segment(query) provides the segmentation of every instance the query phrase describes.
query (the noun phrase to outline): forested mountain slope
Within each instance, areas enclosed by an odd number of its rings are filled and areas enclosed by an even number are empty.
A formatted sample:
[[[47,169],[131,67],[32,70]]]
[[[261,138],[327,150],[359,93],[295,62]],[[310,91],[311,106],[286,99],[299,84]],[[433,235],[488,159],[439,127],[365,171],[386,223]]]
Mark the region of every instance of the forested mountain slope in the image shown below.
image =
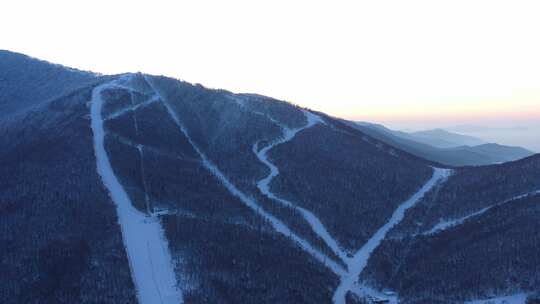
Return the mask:
[[[0,274],[0,303],[94,303],[99,302],[134,303],[136,299],[126,256],[116,218],[116,213],[97,175],[92,145],[92,134],[89,123],[86,103],[90,98],[92,88],[88,87],[40,106],[23,118],[0,128],[0,263],[2,270]]]
[[[493,263],[503,261],[532,263],[538,240],[529,235],[535,231],[535,196],[528,194],[539,186],[538,157],[504,165],[450,170],[390,145],[325,114],[255,94],[235,94],[160,76],[129,74],[110,76],[89,75],[87,80],[49,84],[45,72],[32,83],[34,92],[57,86],[56,94],[9,105],[16,115],[0,118],[0,248],[1,278],[0,303],[361,303],[385,299],[392,303],[418,301],[447,303],[483,296],[494,290],[505,296],[514,291],[534,293],[535,267],[518,273],[531,284],[510,284],[494,272],[508,270],[504,265],[490,270],[490,263],[480,263],[472,256],[455,272],[461,275],[474,263],[480,270],[496,277],[462,291],[441,285],[445,275],[407,260],[414,254],[422,261],[435,248],[442,258],[464,255],[439,237],[445,236],[473,246],[480,239],[478,250],[494,251]],[[460,237],[460,230],[473,224],[489,232],[489,237]],[[512,206],[520,206],[503,223],[512,229],[495,229],[498,215],[514,211]],[[524,234],[523,241],[515,241],[511,250],[498,250],[501,241]],[[37,63],[28,57],[8,68],[23,71]],[[61,72],[74,73],[68,68],[51,66]],[[15,97],[18,88],[2,93]],[[424,242],[417,249],[412,242]],[[522,228],[520,222],[532,223]],[[388,288],[399,293],[383,292]]]
[[[364,275],[373,284],[381,288],[390,288],[397,291],[403,296],[410,299],[407,303],[424,303],[436,298],[439,303],[461,303],[466,300],[487,298],[491,296],[538,291],[540,284],[539,254],[540,250],[540,227],[538,219],[540,215],[540,154],[518,161],[497,165],[457,169],[447,182],[435,188],[418,203],[374,255],[370,267]]]
[[[22,113],[29,108],[58,97],[62,96],[75,90],[87,86],[96,81],[96,75],[92,73],[71,69],[58,65],[54,65],[47,62],[32,58],[21,54],[0,50],[0,119],[6,119],[20,113]]]

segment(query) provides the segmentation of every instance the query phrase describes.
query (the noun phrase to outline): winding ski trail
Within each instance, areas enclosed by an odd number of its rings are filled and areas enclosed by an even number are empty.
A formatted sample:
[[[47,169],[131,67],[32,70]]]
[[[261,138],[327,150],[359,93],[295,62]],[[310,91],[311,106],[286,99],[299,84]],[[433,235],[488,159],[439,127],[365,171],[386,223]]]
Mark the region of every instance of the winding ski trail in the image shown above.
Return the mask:
[[[299,211],[303,218],[307,221],[311,228],[339,258],[347,265],[349,260],[346,252],[340,247],[337,241],[333,238],[319,219],[310,211],[297,205],[290,201],[279,197],[270,191],[270,184],[274,178],[279,175],[279,170],[268,158],[268,154],[270,150],[279,145],[290,141],[295,137],[298,132],[311,127],[318,123],[325,124],[320,117],[310,112],[303,110],[307,123],[303,126],[299,128],[291,129],[272,119],[270,120],[280,126],[283,131],[282,137],[262,149],[258,150],[258,143],[254,144],[253,151],[259,160],[267,166],[270,170],[269,174],[264,178],[257,182],[257,186],[261,193],[273,200],[285,206]]]
[[[193,141],[174,110],[166,98],[159,93],[150,80],[146,78],[150,86],[160,97],[171,117],[202,159],[204,166],[215,176],[219,179],[229,192],[240,199],[243,203],[269,222],[276,231],[281,233],[295,242],[305,251],[325,265],[340,278],[340,283],[333,296],[333,303],[338,304],[345,304],[345,297],[348,291],[359,293],[369,289],[358,284],[359,277],[374,250],[378,247],[388,232],[403,219],[406,210],[413,206],[431,189],[437,184],[449,176],[451,170],[434,168],[432,177],[413,195],[396,209],[387,223],[380,228],[352,258],[347,256],[346,252],[342,250],[338,243],[330,234],[318,218],[311,212],[301,207],[297,206],[292,202],[281,198],[270,191],[270,184],[275,177],[279,175],[279,170],[268,158],[268,152],[276,146],[287,142],[293,139],[297,133],[318,123],[324,123],[321,118],[311,112],[305,111],[307,122],[303,127],[291,129],[284,126],[276,120],[270,119],[282,128],[283,132],[282,137],[259,150],[257,142],[252,148],[258,159],[270,169],[269,174],[257,182],[257,186],[261,193],[285,206],[298,210],[314,231],[342,261],[346,264],[347,268],[345,269],[313,246],[306,240],[292,232],[289,227],[280,220],[264,210],[255,200],[236,188],[220,170],[207,157]],[[243,107],[244,103],[237,103]],[[256,114],[267,116],[263,113]]]
[[[345,268],[311,244],[310,242],[296,234],[282,221],[263,209],[261,205],[253,198],[236,187],[206,155],[192,139],[179,117],[169,102],[154,85],[151,79],[143,77],[157,98],[155,100],[161,102],[165,107],[169,115],[199,156],[204,167],[212,173],[224,186],[230,193],[236,197],[249,208],[268,222],[275,230],[291,240],[303,250],[328,268],[339,277],[340,281],[332,299],[334,304],[344,304],[346,295],[349,291],[359,294],[369,289],[358,281],[361,273],[366,266],[371,255],[384,239],[389,231],[402,220],[407,209],[412,207],[431,189],[449,176],[451,170],[435,168],[432,177],[414,194],[394,211],[390,219],[350,258],[328,231],[322,223],[312,212],[274,194],[270,189],[270,185],[273,179],[279,175],[279,168],[269,160],[268,154],[271,149],[281,144],[291,141],[301,131],[320,123],[324,123],[320,117],[308,111],[303,111],[307,121],[304,126],[292,129],[271,118],[271,121],[279,125],[283,131],[282,137],[259,150],[258,143],[253,145],[253,150],[260,162],[267,166],[270,171],[268,175],[257,182],[257,187],[263,195],[287,207],[297,209],[313,230],[347,267]],[[96,89],[93,94],[92,113],[92,123],[94,131],[96,144],[96,155],[103,154],[98,160],[98,172],[100,167],[100,162],[104,162],[104,168],[100,174],[118,207],[120,221],[132,222],[135,217],[132,213],[136,213],[140,216],[145,216],[133,208],[125,192],[114,175],[103,146],[103,118],[96,113],[95,107],[101,106],[100,89]],[[130,246],[129,242],[134,242],[125,230],[136,230],[127,224],[121,225],[135,281],[139,290],[149,290],[149,287],[139,287],[149,280],[138,282],[137,270],[135,264],[140,265],[139,260],[152,259],[153,255],[149,253],[145,255],[131,251],[130,247],[135,248],[138,244]],[[161,250],[168,254],[169,264],[166,257],[157,259],[164,265],[162,272],[170,271],[174,282],[175,278],[170,263],[170,254],[165,250]],[[155,301],[155,295],[148,295],[148,303],[152,303],[151,296],[155,303],[170,303],[162,300],[160,288],[156,288],[160,301]],[[158,222],[154,221],[149,224],[157,223],[157,227],[160,233],[157,238],[165,242],[161,228]],[[175,301],[181,302],[183,296],[178,293]],[[167,276],[162,273],[158,278],[165,280]],[[172,294],[171,289],[162,293]],[[267,116],[264,112],[255,114]],[[162,244],[157,248],[164,248]],[[121,216],[124,212],[128,215]],[[158,270],[152,270],[154,274]],[[102,158],[107,158],[105,162]]]
[[[406,210],[412,207],[431,189],[438,183],[446,179],[449,175],[451,171],[447,169],[434,168],[434,171],[431,179],[426,182],[421,189],[414,194],[407,200],[399,205],[399,206],[394,212],[388,222],[383,225],[355,254],[348,264],[348,273],[342,277],[339,285],[334,294],[333,299],[334,304],[345,304],[346,295],[354,286],[358,282],[360,274],[364,270],[371,255],[384,239],[387,233],[404,218]]]
[[[306,252],[330,269],[334,273],[339,276],[343,276],[347,271],[336,262],[310,244],[310,243],[293,232],[287,225],[277,218],[263,209],[254,199],[241,191],[233,184],[229,180],[219,169],[205,154],[192,139],[176,113],[165,97],[161,95],[159,91],[155,87],[151,80],[145,77],[146,81],[158,96],[160,96],[160,100],[166,108],[170,116],[201,158],[205,167],[220,181],[231,194],[240,199],[243,203],[257,214],[269,222],[276,231],[291,239],[297,244]]]
[[[91,126],[93,133],[97,170],[104,185],[107,189],[113,202],[115,203],[124,244],[128,258],[133,281],[136,288],[138,301],[142,304],[176,304],[183,303],[183,297],[177,286],[172,260],[168,247],[168,243],[158,219],[147,216],[134,208],[128,195],[115,174],[106,151],[104,142],[105,134],[102,112],[102,108],[104,101],[101,94],[104,89],[114,87],[114,81],[97,86],[92,92],[91,109]]]
[[[279,145],[290,141],[295,137],[298,132],[313,126],[318,123],[324,123],[319,117],[309,111],[304,111],[308,122],[303,127],[292,129],[286,127],[278,123],[283,131],[283,136],[262,149],[258,150],[258,144],[253,145],[253,150],[259,160],[263,163],[270,169],[270,173],[264,178],[260,180],[257,184],[258,189],[269,198],[278,202],[285,206],[298,210],[314,231],[325,243],[347,266],[347,272],[340,276],[340,284],[336,290],[332,301],[337,304],[345,304],[345,297],[348,291],[370,290],[367,287],[357,288],[356,284],[372,253],[380,244],[388,232],[404,218],[405,211],[413,206],[430,190],[440,182],[444,180],[450,175],[451,171],[447,169],[434,168],[432,177],[413,195],[396,209],[387,223],[380,228],[356,253],[352,258],[348,257],[346,252],[340,247],[338,243],[330,234],[318,218],[310,211],[296,205],[292,202],[281,198],[275,195],[270,189],[270,184],[274,178],[279,175],[279,170],[268,158],[268,152],[273,148]],[[394,297],[389,301],[397,301]],[[374,290],[370,294],[375,294]]]

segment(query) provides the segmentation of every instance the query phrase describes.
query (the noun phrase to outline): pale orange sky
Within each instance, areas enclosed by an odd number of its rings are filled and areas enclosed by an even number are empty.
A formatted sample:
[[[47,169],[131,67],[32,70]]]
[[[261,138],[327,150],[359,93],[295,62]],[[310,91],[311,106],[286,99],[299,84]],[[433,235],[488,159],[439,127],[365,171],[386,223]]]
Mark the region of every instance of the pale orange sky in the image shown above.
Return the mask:
[[[201,0],[195,1],[139,0],[95,1],[61,0],[43,1],[5,0],[0,11],[0,47],[69,66],[105,73],[137,71],[170,76],[236,92],[254,92],[283,99],[337,116],[405,126],[409,124],[444,125],[475,121],[480,123],[509,118],[513,120],[540,120],[540,2],[535,0],[465,0],[311,1],[264,1],[242,0],[220,1]]]
[[[487,123],[494,121],[532,121],[537,120],[540,124],[540,93],[534,94],[516,94],[503,98],[499,97],[473,98],[457,98],[445,100],[437,100],[422,102],[405,102],[391,106],[384,105],[380,106],[375,105],[364,108],[362,113],[347,113],[345,109],[338,109],[337,113],[343,112],[343,117],[354,120],[361,120],[385,122],[407,125],[409,123],[416,123],[420,121],[429,124],[436,124],[440,125],[466,123],[470,122]]]

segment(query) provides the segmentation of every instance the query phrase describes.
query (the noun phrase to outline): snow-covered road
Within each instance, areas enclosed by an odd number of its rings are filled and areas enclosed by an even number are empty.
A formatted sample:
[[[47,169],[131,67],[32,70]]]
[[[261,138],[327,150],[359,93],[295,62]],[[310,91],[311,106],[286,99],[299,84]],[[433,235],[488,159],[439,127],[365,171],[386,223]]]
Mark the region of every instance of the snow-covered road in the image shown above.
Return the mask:
[[[139,304],[176,304],[183,303],[183,298],[177,284],[171,257],[161,224],[157,218],[147,216],[134,208],[130,199],[114,172],[104,145],[105,133],[102,114],[102,109],[104,101],[101,94],[104,89],[116,86],[113,81],[96,87],[92,92],[91,111],[91,126],[94,136],[94,146],[98,173],[116,206],[124,244],[128,258],[133,280],[136,288]]]

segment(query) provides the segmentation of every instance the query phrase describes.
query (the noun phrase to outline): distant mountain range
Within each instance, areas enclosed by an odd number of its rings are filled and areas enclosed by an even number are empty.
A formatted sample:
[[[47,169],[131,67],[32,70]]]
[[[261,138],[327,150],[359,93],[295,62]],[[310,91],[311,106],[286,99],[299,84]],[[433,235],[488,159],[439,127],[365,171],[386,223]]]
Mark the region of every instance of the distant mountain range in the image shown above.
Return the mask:
[[[387,128],[382,125],[364,122],[346,122],[351,126],[356,128],[386,143],[423,158],[446,165],[455,166],[486,165],[513,161],[533,155],[532,151],[519,147],[506,146],[493,143],[485,143],[480,139],[473,137],[450,132],[442,129],[438,129],[415,132],[410,133],[401,131],[395,131]]]
[[[441,129],[433,129],[431,130],[417,131],[415,132],[407,133],[413,140],[433,146],[439,148],[453,148],[461,146],[475,146],[480,145],[485,143],[484,141],[478,138],[449,132],[445,130]]]
[[[468,132],[476,133],[480,133],[488,131],[526,131],[527,129],[528,128],[522,126],[504,127],[505,126],[500,127],[496,127],[490,126],[490,127],[479,125],[459,125],[455,126],[451,126],[446,129],[448,129],[455,132],[459,132],[470,133]]]
[[[506,163],[482,166],[455,167],[443,164],[476,163],[493,151],[506,151],[504,147],[488,144],[471,147],[437,148],[402,136],[383,127],[353,123],[269,97],[211,89],[172,78],[136,73],[102,75],[79,71],[5,51],[0,51],[0,146],[0,304],[37,303],[130,303],[153,304],[327,303],[340,304],[386,303],[429,304],[480,303],[512,299],[535,304],[540,298],[540,154]],[[462,144],[465,139],[442,133],[441,141]]]

